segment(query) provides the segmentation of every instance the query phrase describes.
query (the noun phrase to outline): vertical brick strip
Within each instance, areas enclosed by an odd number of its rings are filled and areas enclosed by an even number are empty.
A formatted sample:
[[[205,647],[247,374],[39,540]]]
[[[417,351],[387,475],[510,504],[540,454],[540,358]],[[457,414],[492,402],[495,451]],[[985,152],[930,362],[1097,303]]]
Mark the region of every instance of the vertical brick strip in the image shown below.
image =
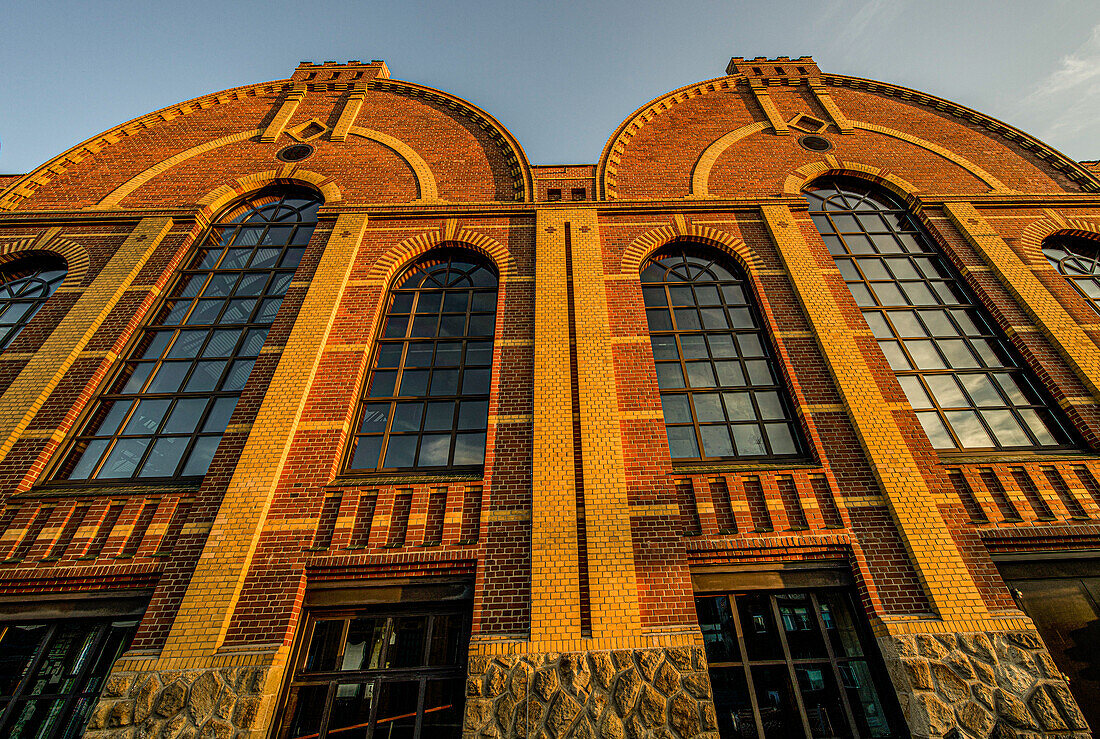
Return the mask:
[[[559,211],[539,210],[536,214],[536,277],[534,360],[533,459],[532,487],[536,492],[532,501],[531,637],[533,641],[580,638],[579,580],[577,563],[576,512],[572,426],[562,421],[571,417],[569,364],[568,289],[566,278],[564,223]]]
[[[596,210],[557,210],[554,215],[571,228],[573,280],[575,299],[579,398],[589,572],[593,638],[599,640],[627,640],[641,628],[638,592],[626,489],[627,489],[609,320],[604,280],[603,253]],[[599,648],[611,646],[605,641]]]
[[[336,308],[349,278],[355,253],[367,223],[366,214],[344,214],[338,218],[263,401],[220,508],[163,651],[161,661],[209,657],[223,639],[261,533],[290,445],[336,314]]]
[[[760,208],[766,224],[788,273],[803,310],[814,331],[820,349],[888,505],[892,518],[929,600],[938,615],[945,620],[985,620],[989,613],[938,509],[939,500],[928,487],[893,416],[885,411],[887,404],[867,364],[861,360],[862,353],[827,282],[789,208],[784,205],[768,205]]]

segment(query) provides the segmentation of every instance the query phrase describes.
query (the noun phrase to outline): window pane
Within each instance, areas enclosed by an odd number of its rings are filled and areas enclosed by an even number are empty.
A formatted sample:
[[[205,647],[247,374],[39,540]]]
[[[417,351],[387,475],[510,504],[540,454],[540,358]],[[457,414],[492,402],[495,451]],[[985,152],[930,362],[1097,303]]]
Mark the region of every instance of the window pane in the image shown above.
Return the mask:
[[[757,739],[758,735],[752,705],[743,668],[739,666],[735,668],[715,668],[710,671],[711,682],[719,728],[720,736],[738,739]]]
[[[302,254],[278,265],[263,254],[259,258],[266,268],[243,274],[237,270],[245,266],[253,251],[245,247],[264,235],[276,258],[282,253],[285,238],[309,238],[320,199],[294,189],[264,191],[220,214],[168,291],[164,306],[145,327],[122,370],[100,398],[57,473],[60,478],[88,479],[100,461],[87,455],[108,455],[96,477],[126,479],[204,475],[223,432]],[[294,217],[299,226],[267,230],[263,220],[277,213]],[[103,446],[88,442],[90,435],[146,435],[145,440],[121,440]],[[247,212],[258,229],[226,227]],[[120,429],[117,409],[135,408]],[[151,445],[148,460],[142,465],[140,452]],[[157,434],[179,435],[154,442]],[[270,209],[252,207],[259,202],[269,203]],[[212,395],[218,399],[214,406],[207,405]],[[182,323],[188,328],[164,330]],[[160,398],[141,398],[156,393]]]
[[[853,224],[867,218],[855,209],[874,208],[877,232],[870,238],[881,256],[865,252],[857,235],[843,237],[850,253],[837,254],[835,261],[845,278],[856,305],[860,306],[886,360],[897,376],[913,409],[925,409],[917,415],[934,449],[994,449],[998,448],[1070,446],[1072,442],[1052,403],[1039,393],[1018,391],[1019,386],[1033,386],[1024,368],[993,323],[984,317],[982,310],[918,224],[909,217],[905,206],[875,185],[851,178],[832,177],[819,180],[806,194],[813,220],[826,242],[840,238],[834,224]],[[1082,268],[1061,241],[1045,244],[1047,259],[1064,274],[1078,274]],[[1086,249],[1089,274],[1096,272],[1097,251],[1091,242]],[[1005,392],[999,392],[989,373],[974,371],[984,367],[1000,369],[997,382]],[[912,311],[908,306],[931,306]]]
[[[803,730],[798,708],[794,698],[787,666],[782,664],[772,666],[754,666],[751,671],[765,736],[799,736]]]
[[[740,271],[701,247],[688,246],[657,253],[644,264],[641,273],[657,379],[672,459],[715,459],[798,454],[798,446],[783,388],[773,369],[770,350]],[[760,420],[776,421],[775,443],[769,448]],[[664,306],[666,294],[674,307],[675,322],[668,320]],[[742,387],[747,392],[721,392]]]
[[[375,736],[381,736],[387,739],[413,739],[419,700],[419,682],[406,682],[383,682],[381,685],[377,711]]]

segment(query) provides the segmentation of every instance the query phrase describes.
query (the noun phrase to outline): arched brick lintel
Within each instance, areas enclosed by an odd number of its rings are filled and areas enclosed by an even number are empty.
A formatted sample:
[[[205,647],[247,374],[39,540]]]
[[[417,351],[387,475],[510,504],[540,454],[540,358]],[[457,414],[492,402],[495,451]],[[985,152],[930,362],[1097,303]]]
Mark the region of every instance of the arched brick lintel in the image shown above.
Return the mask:
[[[442,229],[433,229],[404,240],[375,262],[368,274],[367,280],[388,287],[394,278],[407,266],[422,254],[445,245],[453,245],[468,249],[482,255],[493,263],[498,273],[498,280],[502,284],[516,277],[516,266],[513,258],[504,245],[492,238],[481,233],[465,229],[459,229],[452,235],[446,235]]]
[[[669,226],[662,226],[646,232],[637,238],[624,250],[620,263],[620,273],[638,275],[646,259],[662,248],[675,242],[692,241],[715,248],[732,257],[748,275],[765,267],[759,258],[743,240],[719,229],[676,223]]]
[[[1052,236],[1059,235],[1077,236],[1094,240],[1100,247],[1100,223],[1078,218],[1059,218],[1046,217],[1032,222],[1023,229],[1016,243],[1025,261],[1034,264],[1048,264],[1041,251],[1043,242]]]
[[[82,284],[89,269],[90,259],[87,251],[77,243],[67,239],[54,237],[43,241],[33,238],[26,238],[9,241],[0,242],[0,265],[27,255],[40,252],[49,252],[57,255],[65,261],[67,270],[65,278],[58,289],[67,290],[77,288]]]
[[[223,185],[209,192],[197,201],[203,216],[208,220],[233,201],[270,185],[303,185],[319,192],[328,206],[341,200],[342,196],[339,188],[328,176],[308,170],[298,168],[291,163],[280,168],[241,176],[231,183]]]

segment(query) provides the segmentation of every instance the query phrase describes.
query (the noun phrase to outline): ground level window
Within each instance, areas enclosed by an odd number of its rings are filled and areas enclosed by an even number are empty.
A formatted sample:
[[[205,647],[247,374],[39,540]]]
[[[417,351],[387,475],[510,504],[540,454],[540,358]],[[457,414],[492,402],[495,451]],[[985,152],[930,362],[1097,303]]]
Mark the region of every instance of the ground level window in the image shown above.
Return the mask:
[[[1069,686],[1086,720],[1095,730],[1100,727],[1100,561],[1093,559],[1080,560],[1051,560],[1000,562],[999,567],[1002,576],[1022,610],[1032,619],[1057,667],[1069,678]]]
[[[906,729],[892,714],[888,699],[891,689],[878,664],[848,591],[836,589],[757,591],[696,597],[696,605],[705,645],[720,732],[723,739],[769,737],[886,737],[903,735]]]
[[[0,624],[0,735],[10,739],[65,739],[82,735],[92,708],[114,661],[128,646],[138,623],[136,619],[120,620],[99,619],[53,622]]]
[[[456,739],[461,736],[467,646],[470,628],[468,607],[439,605],[416,608],[403,605],[400,609],[374,608],[369,610],[311,613],[305,624],[305,633],[278,735],[282,739],[381,739]]]

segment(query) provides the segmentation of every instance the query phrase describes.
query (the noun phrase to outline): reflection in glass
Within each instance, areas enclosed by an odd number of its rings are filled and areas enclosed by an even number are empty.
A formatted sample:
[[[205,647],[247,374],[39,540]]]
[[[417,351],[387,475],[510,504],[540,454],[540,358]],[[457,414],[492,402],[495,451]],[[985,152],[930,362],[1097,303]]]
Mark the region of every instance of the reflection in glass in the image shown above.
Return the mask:
[[[309,192],[283,189],[260,194],[230,208],[196,247],[168,293],[168,298],[146,327],[118,373],[98,401],[55,475],[71,480],[164,478],[205,475],[229,420],[229,416],[246,383],[303,252],[296,244],[305,243],[313,231],[320,200]],[[238,248],[254,233],[276,233],[269,249]]]
[[[1066,426],[997,329],[984,316],[982,307],[972,298],[921,226],[893,196],[867,182],[834,176],[819,181],[805,192],[813,219],[891,368],[897,375],[934,449],[991,449],[1071,446],[1073,442]],[[1053,246],[1047,258],[1062,254],[1059,264],[1078,264]]]
[[[115,661],[128,646],[137,625],[134,620],[74,620],[33,624],[0,626],[0,731],[13,738],[30,737],[50,739],[80,735],[88,719],[88,713],[95,704],[104,681]]]
[[[345,739],[349,737],[397,737],[433,739],[460,739],[464,703],[466,646],[469,636],[469,610],[461,607],[440,605],[415,607],[405,612],[381,611],[334,614],[307,620],[307,628],[311,628],[292,680],[278,736],[282,739]]]
[[[688,246],[667,249],[649,258],[641,272],[643,295],[671,455],[673,459],[713,459],[795,455],[799,452],[798,435],[785,393],[774,367],[774,360],[749,295],[747,281],[740,271],[701,248]]]

